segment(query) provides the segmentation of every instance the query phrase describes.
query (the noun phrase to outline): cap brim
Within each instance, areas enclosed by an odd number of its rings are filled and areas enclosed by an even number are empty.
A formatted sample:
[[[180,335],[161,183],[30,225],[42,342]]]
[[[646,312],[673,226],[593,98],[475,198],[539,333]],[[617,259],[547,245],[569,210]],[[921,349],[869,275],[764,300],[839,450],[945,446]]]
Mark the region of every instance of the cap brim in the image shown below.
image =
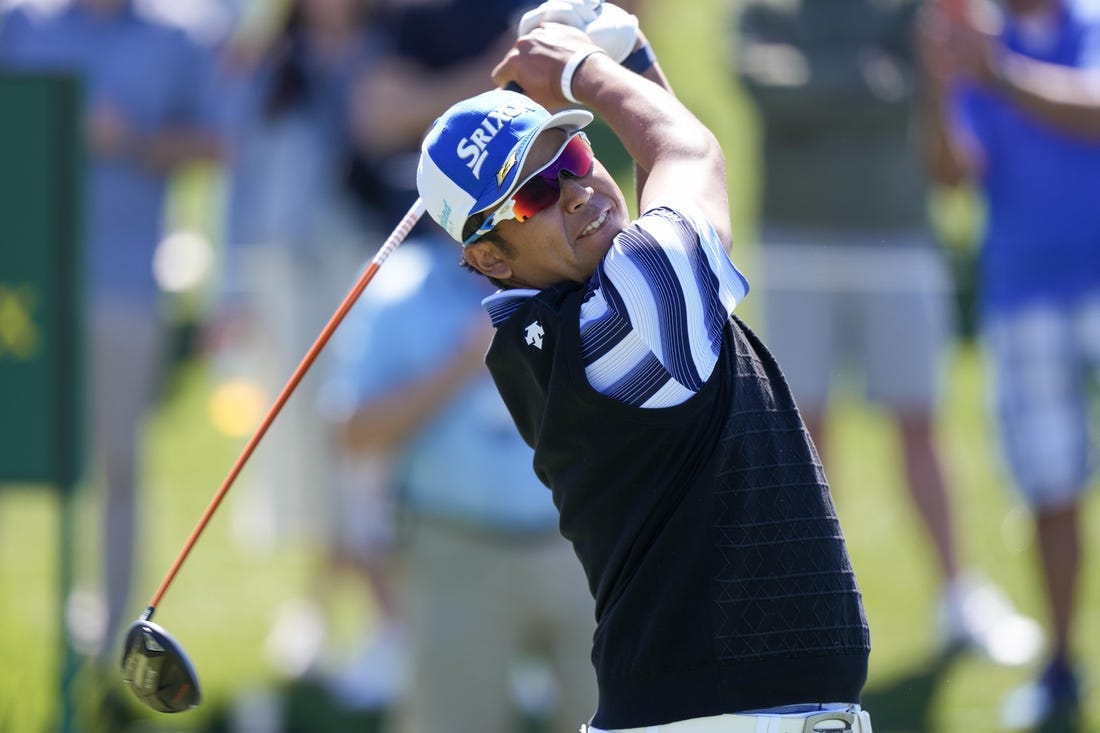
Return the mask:
[[[552,115],[535,129],[531,134],[520,143],[512,179],[503,192],[493,201],[471,212],[471,216],[476,214],[495,209],[513,193],[521,180],[519,174],[523,169],[533,142],[545,131],[551,129],[560,129],[572,134],[584,128],[594,120],[593,114],[587,110],[579,109],[567,109]]]

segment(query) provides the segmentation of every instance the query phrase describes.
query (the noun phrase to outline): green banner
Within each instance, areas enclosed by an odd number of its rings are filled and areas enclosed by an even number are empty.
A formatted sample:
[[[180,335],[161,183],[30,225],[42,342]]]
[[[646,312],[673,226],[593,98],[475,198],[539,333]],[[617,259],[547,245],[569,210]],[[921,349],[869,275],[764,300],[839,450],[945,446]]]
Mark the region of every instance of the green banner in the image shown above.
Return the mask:
[[[0,482],[47,482],[57,487],[73,487],[78,477],[82,430],[81,383],[83,376],[80,338],[82,194],[80,91],[77,81],[66,76],[0,74]]]

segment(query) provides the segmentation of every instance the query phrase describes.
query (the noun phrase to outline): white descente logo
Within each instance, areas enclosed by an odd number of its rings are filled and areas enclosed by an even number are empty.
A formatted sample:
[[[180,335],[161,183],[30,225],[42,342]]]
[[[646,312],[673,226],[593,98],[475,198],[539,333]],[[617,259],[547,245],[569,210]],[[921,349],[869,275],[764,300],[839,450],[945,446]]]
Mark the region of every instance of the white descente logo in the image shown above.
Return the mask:
[[[540,323],[536,320],[529,324],[524,330],[525,340],[527,344],[541,350],[543,347],[543,340],[546,333]]]
[[[487,115],[471,135],[460,140],[456,152],[459,158],[467,161],[466,165],[472,172],[475,178],[479,180],[482,166],[487,156],[487,146],[507,123],[524,113],[528,108],[522,105],[507,103]]]

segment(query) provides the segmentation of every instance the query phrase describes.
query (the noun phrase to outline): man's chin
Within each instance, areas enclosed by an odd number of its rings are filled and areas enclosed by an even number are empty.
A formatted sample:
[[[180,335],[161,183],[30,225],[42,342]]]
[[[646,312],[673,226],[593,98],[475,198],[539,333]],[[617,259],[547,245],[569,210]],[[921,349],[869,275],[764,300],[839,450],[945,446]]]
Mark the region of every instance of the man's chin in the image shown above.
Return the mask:
[[[589,237],[582,240],[578,243],[581,249],[577,253],[579,260],[588,264],[585,268],[585,281],[594,273],[600,262],[602,262],[611,248],[617,231],[609,230],[605,232],[597,232]]]
[[[629,222],[621,221],[617,218],[609,220],[607,224],[595,233],[599,241],[599,246],[601,251],[601,255],[605,255],[613,245],[615,237],[623,231]]]

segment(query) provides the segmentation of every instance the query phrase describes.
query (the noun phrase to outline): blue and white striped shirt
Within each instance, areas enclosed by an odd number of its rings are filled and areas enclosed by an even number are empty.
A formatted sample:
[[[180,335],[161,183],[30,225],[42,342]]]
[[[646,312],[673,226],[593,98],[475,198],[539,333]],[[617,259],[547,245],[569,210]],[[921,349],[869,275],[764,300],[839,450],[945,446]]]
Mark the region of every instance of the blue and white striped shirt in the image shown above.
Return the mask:
[[[700,215],[679,205],[653,207],[616,237],[611,248],[590,280],[580,314],[580,331],[586,374],[591,385],[599,392],[632,406],[658,408],[681,404],[698,391],[714,369],[720,351],[723,328],[738,302],[748,293],[748,282],[731,262],[714,228]],[[503,322],[526,300],[539,292],[528,288],[496,292],[482,302],[496,326]]]

